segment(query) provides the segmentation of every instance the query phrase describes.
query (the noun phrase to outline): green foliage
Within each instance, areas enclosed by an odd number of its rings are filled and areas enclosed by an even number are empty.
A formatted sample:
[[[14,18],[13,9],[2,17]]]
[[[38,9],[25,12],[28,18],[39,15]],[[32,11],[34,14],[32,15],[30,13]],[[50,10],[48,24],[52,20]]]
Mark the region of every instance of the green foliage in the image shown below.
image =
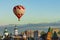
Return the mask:
[[[60,31],[57,33],[60,34]]]
[[[2,36],[0,36],[0,40],[1,40]]]
[[[43,30],[40,34],[42,35],[46,33],[44,32]]]

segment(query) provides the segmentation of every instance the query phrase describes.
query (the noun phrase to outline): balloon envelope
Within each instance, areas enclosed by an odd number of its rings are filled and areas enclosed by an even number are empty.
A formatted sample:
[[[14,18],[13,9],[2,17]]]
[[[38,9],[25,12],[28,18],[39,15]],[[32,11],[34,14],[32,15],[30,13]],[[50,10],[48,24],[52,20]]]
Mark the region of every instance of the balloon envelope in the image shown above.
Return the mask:
[[[19,21],[20,19],[24,14],[25,10],[25,9],[22,5],[18,5],[14,7],[13,10],[14,13],[17,17]]]

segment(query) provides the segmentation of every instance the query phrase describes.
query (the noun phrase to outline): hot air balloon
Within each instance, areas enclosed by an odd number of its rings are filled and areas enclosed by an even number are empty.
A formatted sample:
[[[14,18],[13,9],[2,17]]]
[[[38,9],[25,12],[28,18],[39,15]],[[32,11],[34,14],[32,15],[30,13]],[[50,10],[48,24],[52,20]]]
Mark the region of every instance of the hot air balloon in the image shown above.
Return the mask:
[[[24,6],[20,5],[18,5],[14,7],[13,10],[14,14],[17,16],[18,20],[19,22],[20,20],[20,19],[24,14],[25,10]]]

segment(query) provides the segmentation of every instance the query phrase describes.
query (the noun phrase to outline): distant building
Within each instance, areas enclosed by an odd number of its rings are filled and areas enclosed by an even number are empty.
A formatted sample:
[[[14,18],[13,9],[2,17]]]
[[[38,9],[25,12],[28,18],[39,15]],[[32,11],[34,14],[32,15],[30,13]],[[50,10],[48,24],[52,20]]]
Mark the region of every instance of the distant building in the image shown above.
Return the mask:
[[[38,31],[34,31],[34,40],[39,40],[38,33]]]
[[[27,37],[33,37],[34,35],[33,36],[33,31],[31,30],[26,30],[25,33]]]
[[[8,36],[9,34],[9,33],[6,27],[4,30],[4,36]]]
[[[60,31],[60,28],[53,28],[53,32],[54,34],[54,30],[57,34],[59,38],[60,36],[60,34],[57,33]]]
[[[58,40],[58,36],[55,30],[52,36],[52,40]]]
[[[60,28],[53,28],[53,34],[55,30],[57,34],[60,30]]]
[[[46,40],[52,40],[52,28],[49,27],[47,34],[47,36]]]
[[[14,32],[14,36],[12,36],[13,40],[23,40],[23,38],[21,36],[20,37],[18,33],[18,29],[15,24]]]
[[[6,27],[4,31],[4,35],[3,38],[4,36],[3,40],[10,40],[11,39],[9,35],[9,33]]]
[[[14,35],[17,36],[18,34],[18,27],[17,29],[16,24],[14,30]]]
[[[47,40],[51,40],[52,37],[50,36],[52,35],[51,32],[48,32],[47,35]]]
[[[27,40],[27,37],[25,33],[24,32],[23,39],[23,40]]]
[[[32,40],[34,36],[33,33],[34,35],[33,30],[26,30],[26,32],[25,30],[23,34],[22,32],[23,36],[26,35],[27,40]]]

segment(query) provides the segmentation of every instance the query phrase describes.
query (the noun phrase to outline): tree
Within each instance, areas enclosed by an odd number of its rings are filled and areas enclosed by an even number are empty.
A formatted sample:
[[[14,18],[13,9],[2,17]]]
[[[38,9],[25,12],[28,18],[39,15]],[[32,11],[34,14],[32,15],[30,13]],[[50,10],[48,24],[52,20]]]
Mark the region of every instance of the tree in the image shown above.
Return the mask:
[[[1,36],[0,35],[0,40],[3,40],[1,38],[3,37]]]
[[[40,34],[42,35],[46,33],[44,32],[43,30]]]
[[[60,34],[60,31],[57,33]]]

